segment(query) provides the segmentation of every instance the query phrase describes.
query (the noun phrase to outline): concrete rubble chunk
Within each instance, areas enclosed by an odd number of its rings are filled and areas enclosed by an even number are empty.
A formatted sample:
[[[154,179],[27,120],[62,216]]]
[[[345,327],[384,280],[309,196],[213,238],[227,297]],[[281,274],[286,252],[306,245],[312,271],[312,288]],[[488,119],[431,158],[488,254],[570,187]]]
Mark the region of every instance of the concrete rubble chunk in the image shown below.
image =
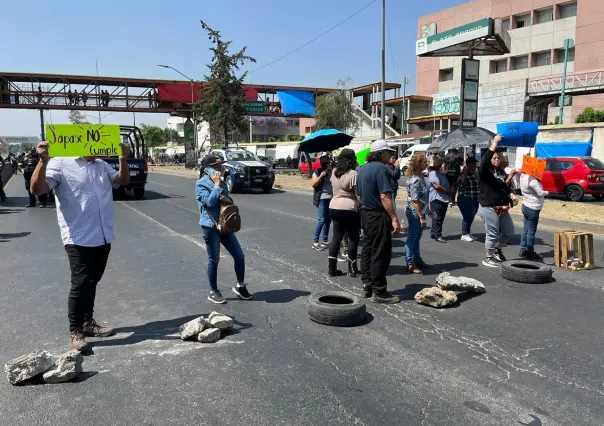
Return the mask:
[[[181,334],[181,339],[184,340],[190,339],[194,337],[204,330],[208,325],[206,319],[202,316],[184,324],[179,327],[179,330]]]
[[[208,328],[200,332],[197,336],[197,340],[202,343],[213,343],[217,341],[221,338],[221,330],[218,328]]]
[[[443,290],[466,292],[481,293],[487,292],[483,283],[475,279],[461,276],[457,277],[453,276],[447,272],[443,272],[437,276],[436,281],[439,288]]]
[[[40,350],[35,352],[15,358],[5,364],[5,371],[10,384],[14,385],[37,376],[43,373],[53,366],[54,361],[51,354],[48,351]]]
[[[60,356],[54,364],[51,369],[43,374],[43,378],[46,383],[61,383],[73,379],[83,371],[82,365],[84,358],[80,351],[74,350],[70,350],[70,351]]]
[[[209,321],[211,325],[212,326],[219,329],[224,330],[229,330],[233,328],[233,319],[230,317],[225,315],[219,314],[213,315],[213,317],[211,313]]]
[[[455,304],[457,301],[457,297],[455,293],[451,291],[442,290],[438,287],[429,287],[423,289],[417,293],[414,297],[417,303],[437,308],[441,308]]]

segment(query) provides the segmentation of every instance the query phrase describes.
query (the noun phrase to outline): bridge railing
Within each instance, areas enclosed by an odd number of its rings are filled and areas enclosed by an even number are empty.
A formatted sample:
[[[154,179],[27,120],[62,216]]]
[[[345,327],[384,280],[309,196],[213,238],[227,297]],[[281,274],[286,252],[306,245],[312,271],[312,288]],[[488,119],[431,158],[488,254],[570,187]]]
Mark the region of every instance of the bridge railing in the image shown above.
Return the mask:
[[[599,71],[577,72],[567,74],[565,89],[568,93],[584,92],[591,91],[604,90],[604,69]],[[562,88],[563,76],[559,75],[557,76],[541,77],[529,79],[528,84],[528,95],[554,94],[560,93]]]

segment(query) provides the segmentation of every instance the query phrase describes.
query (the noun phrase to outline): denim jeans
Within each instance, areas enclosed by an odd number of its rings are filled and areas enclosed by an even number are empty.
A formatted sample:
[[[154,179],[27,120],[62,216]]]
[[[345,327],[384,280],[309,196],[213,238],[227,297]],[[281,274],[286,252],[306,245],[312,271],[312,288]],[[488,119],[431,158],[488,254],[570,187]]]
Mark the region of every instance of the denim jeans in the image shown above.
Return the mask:
[[[514,224],[509,212],[498,217],[493,208],[480,206],[478,213],[483,219],[485,224],[485,247],[486,251],[490,252],[494,250],[498,244],[501,245],[506,244],[514,233]]]
[[[479,207],[478,201],[471,198],[462,194],[458,195],[457,203],[463,218],[462,221],[462,235],[469,235],[471,232],[471,226],[473,222]]]
[[[535,236],[539,220],[540,210],[535,210],[528,207],[522,204],[522,211],[524,218],[524,223],[523,230],[521,234],[520,252],[527,252],[531,253],[534,252],[534,246]]]
[[[220,245],[222,244],[233,258],[234,262],[234,267],[238,283],[244,283],[245,277],[245,260],[243,252],[236,236],[232,233],[221,234],[214,228],[202,228],[202,235],[205,242],[208,254],[208,260],[207,273],[211,291],[217,291],[217,275],[220,256]]]
[[[415,262],[422,261],[420,253],[420,242],[423,231],[419,217],[414,209],[406,208],[406,214],[408,223],[407,232],[407,238],[405,246],[405,256],[407,265],[413,265]]]
[[[331,221],[329,211],[330,199],[320,199],[317,211],[317,223],[315,227],[314,234],[314,242],[318,244],[321,231],[323,231],[322,237],[322,241],[327,243]]]

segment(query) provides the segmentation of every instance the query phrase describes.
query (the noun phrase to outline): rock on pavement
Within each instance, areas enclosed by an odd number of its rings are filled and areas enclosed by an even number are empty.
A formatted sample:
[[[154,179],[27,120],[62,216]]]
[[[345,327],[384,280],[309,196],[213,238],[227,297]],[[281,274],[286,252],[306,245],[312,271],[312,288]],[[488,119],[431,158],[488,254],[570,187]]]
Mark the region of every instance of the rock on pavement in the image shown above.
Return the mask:
[[[208,325],[206,319],[202,316],[184,324],[179,327],[179,332],[180,330],[182,340],[186,340],[191,338],[197,335],[205,329]]]
[[[5,370],[9,382],[13,385],[35,377],[49,369],[53,364],[53,360],[52,356],[48,351],[40,350],[29,354],[21,356],[10,361],[5,364]]]
[[[443,290],[458,291],[464,291],[478,293],[482,293],[486,292],[485,287],[482,282],[472,278],[460,276],[461,277],[455,277],[451,275],[447,272],[443,272],[437,276],[436,280],[437,286]]]
[[[217,312],[213,312],[209,315],[208,319],[211,325],[216,328],[223,330],[227,330],[232,329],[233,325],[233,320],[231,317],[221,314]]]
[[[457,297],[455,293],[451,291],[443,290],[437,287],[431,287],[423,289],[415,295],[415,299],[417,303],[433,307],[438,308],[444,307],[452,305],[457,302]]]
[[[83,361],[83,356],[80,351],[74,350],[70,350],[70,351],[60,356],[54,364],[51,369],[43,374],[43,378],[46,383],[61,383],[70,380],[74,378],[83,371],[82,365]]]
[[[221,330],[218,328],[208,328],[200,332],[197,336],[197,340],[202,343],[213,343],[219,340],[221,336]]]

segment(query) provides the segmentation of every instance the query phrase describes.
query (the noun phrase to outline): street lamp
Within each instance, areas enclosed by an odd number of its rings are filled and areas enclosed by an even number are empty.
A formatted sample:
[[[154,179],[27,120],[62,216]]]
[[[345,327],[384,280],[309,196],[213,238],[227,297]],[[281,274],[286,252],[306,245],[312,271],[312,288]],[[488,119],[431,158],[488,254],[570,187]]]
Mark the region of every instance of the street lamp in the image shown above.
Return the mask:
[[[194,148],[195,146],[194,155],[194,159],[197,160],[197,149],[198,151],[197,142],[197,129],[195,112],[194,105],[194,80],[187,76],[177,69],[171,66],[163,64],[158,64],[159,67],[171,69],[190,81],[191,85],[191,101],[192,115],[194,127]]]

